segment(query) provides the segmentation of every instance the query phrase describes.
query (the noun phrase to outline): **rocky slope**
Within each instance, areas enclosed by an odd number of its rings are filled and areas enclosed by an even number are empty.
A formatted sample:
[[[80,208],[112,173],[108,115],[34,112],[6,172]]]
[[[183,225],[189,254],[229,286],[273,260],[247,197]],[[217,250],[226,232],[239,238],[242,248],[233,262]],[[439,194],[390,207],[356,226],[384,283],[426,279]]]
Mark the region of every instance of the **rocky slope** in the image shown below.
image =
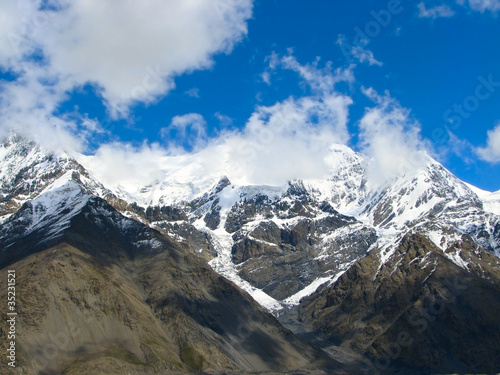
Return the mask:
[[[384,250],[374,251],[350,268],[335,284],[324,287],[315,294],[301,301],[299,319],[305,326],[305,335],[333,353],[348,349],[360,354],[371,367],[370,373],[404,373],[410,368],[415,373],[496,373],[500,368],[497,345],[500,341],[500,321],[496,313],[500,307],[500,260],[479,247],[466,235],[441,250],[424,236],[414,232],[406,235],[402,240]]]

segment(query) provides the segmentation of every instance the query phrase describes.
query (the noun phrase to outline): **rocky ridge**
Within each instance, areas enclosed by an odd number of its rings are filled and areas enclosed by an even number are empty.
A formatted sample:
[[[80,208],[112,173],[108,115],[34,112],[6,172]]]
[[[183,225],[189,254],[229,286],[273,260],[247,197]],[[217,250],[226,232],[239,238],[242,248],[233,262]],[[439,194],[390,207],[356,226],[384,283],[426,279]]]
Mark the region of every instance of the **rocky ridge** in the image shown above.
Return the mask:
[[[6,278],[7,269],[15,269],[19,275],[18,298],[18,366],[26,373],[66,373],[70,374],[131,372],[148,374],[201,372],[205,371],[237,373],[299,369],[321,369],[343,373],[342,367],[317,348],[300,339],[281,326],[273,316],[261,308],[251,297],[217,274],[203,260],[160,232],[121,214],[101,198],[88,194],[81,186],[71,181],[43,193],[32,201],[27,202],[4,222],[0,238],[0,273]],[[0,326],[0,336],[6,338],[6,327]],[[0,292],[5,299],[6,289]],[[1,370],[10,373],[5,365]]]

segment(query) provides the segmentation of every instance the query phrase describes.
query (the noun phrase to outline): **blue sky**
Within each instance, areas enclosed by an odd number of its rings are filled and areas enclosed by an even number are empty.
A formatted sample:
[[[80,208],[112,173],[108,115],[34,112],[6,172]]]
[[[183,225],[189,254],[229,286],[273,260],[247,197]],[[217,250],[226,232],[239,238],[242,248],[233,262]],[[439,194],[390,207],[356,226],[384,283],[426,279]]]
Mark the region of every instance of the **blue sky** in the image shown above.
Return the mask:
[[[291,128],[283,140],[299,137],[314,148],[310,134],[321,128],[328,140],[344,143],[375,158],[405,158],[416,150],[425,149],[461,179],[486,190],[500,190],[500,28],[498,0],[424,2],[405,0],[398,1],[256,0],[194,0],[146,1],[141,9],[140,2],[126,1],[120,9],[113,9],[113,2],[102,1],[101,6],[91,6],[82,1],[22,1],[16,6],[0,0],[5,19],[1,26],[0,59],[0,114],[3,128],[27,129],[31,132],[88,153],[93,153],[110,143],[131,149],[158,148],[167,153],[197,152],[237,131],[251,137],[252,119],[259,119],[259,126],[271,128],[273,114],[286,118],[292,113],[307,112],[305,119],[309,127]],[[398,145],[391,150],[378,145],[384,136]],[[366,121],[375,110],[381,115],[380,121]],[[344,110],[348,111],[347,121],[341,121]],[[312,110],[303,110],[311,102]]]

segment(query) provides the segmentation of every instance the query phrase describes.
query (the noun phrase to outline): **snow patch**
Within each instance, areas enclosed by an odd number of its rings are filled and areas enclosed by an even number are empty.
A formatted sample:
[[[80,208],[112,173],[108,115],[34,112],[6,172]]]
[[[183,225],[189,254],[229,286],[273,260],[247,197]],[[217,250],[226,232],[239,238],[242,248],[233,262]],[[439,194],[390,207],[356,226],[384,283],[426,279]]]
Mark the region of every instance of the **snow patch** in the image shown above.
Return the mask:
[[[210,261],[209,264],[216,272],[232,282],[242,289],[249,293],[259,304],[270,312],[275,313],[283,308],[280,302],[270,296],[261,290],[253,286],[248,282],[240,277],[236,265],[233,263],[231,251],[234,243],[233,236],[224,229],[228,214],[230,209],[240,198],[238,189],[234,189],[230,185],[221,191],[219,195],[220,217],[220,223],[218,228],[212,231],[207,228],[205,223],[202,219],[196,220],[193,224],[197,229],[210,235],[212,240],[213,245],[217,253],[217,257]]]
[[[459,250],[455,252],[444,252],[444,255],[455,264],[463,269],[468,271],[469,269],[469,264],[463,260],[461,256],[460,257],[461,251],[462,250]]]
[[[283,304],[290,307],[295,306],[299,304],[301,299],[308,296],[312,295],[320,286],[332,280],[333,276],[323,277],[318,278],[311,283],[307,286],[298,292],[282,301]]]

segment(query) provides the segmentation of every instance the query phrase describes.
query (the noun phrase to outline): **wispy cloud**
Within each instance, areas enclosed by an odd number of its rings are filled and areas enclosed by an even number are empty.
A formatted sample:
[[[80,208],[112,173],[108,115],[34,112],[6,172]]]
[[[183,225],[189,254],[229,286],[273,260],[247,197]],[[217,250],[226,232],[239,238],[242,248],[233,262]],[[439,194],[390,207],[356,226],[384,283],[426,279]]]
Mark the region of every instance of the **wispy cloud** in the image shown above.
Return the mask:
[[[272,84],[271,83],[271,76],[270,72],[266,70],[267,71],[265,71],[261,73],[261,77],[262,81],[268,85]]]
[[[458,157],[463,162],[470,165],[477,161],[477,154],[473,145],[469,140],[465,138],[461,138],[449,129],[446,129],[448,137],[446,144],[442,144],[436,147],[435,149],[440,161],[447,161],[452,156]]]
[[[347,69],[339,68],[333,69],[331,62],[327,62],[323,68],[319,68],[320,60],[318,57],[313,63],[303,65],[299,63],[292,53],[292,49],[288,51],[290,52],[279,60],[282,67],[296,72],[311,88],[317,95],[326,96],[331,94],[335,96],[338,94],[336,85],[341,82],[353,83],[355,79],[353,72],[353,66],[349,66]]]
[[[358,46],[359,47],[353,47],[352,51],[351,52],[355,58],[359,60],[362,63],[366,62],[371,66],[375,65],[380,66],[384,65],[383,64],[383,63],[377,60],[374,56],[373,52],[369,50],[362,48]]]
[[[164,140],[168,143],[169,148],[176,147],[176,145],[184,145],[199,148],[205,144],[207,140],[207,136],[206,129],[207,125],[206,121],[202,115],[197,113],[188,113],[190,114],[180,115],[173,117],[169,126],[161,129],[160,134]]]
[[[483,13],[487,11],[494,13],[498,12],[500,9],[500,0],[457,0],[457,4],[463,5],[468,2],[469,7],[472,9]]]
[[[423,18],[429,18],[433,19],[442,18],[447,18],[451,17],[455,15],[455,11],[449,6],[444,4],[443,5],[435,6],[427,8],[424,2],[420,2],[417,6],[419,10],[418,17]]]
[[[226,115],[219,113],[221,112],[216,112],[214,115],[214,116],[219,122],[222,128],[225,128],[233,124],[234,120],[230,117]]]
[[[265,84],[269,85],[271,84],[271,78],[272,74],[276,69],[280,63],[280,59],[278,54],[273,51],[271,55],[267,56],[265,60],[268,64],[264,72],[261,73],[260,77]]]
[[[186,91],[185,90],[185,94],[191,97],[196,98],[200,98],[200,90],[197,88],[193,88]]]
[[[358,61],[362,63],[367,63],[371,66],[375,65],[377,66],[381,66],[384,64],[377,60],[374,56],[373,52],[365,47],[360,45],[355,45],[353,46],[349,44],[344,36],[340,35],[337,40],[337,44],[341,49],[346,58],[350,61],[353,59]]]

